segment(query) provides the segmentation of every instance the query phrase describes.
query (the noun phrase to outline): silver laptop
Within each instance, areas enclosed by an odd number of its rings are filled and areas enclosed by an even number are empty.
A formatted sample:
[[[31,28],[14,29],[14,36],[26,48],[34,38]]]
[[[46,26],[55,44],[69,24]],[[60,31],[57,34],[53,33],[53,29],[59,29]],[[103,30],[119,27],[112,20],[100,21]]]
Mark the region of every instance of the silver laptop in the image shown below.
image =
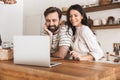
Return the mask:
[[[14,64],[18,64],[31,65],[41,66],[50,67],[55,66],[62,63],[57,62],[51,62],[50,59],[50,40],[49,36],[42,36],[38,35],[40,36],[14,36],[13,40],[14,48],[13,46],[14,54]]]

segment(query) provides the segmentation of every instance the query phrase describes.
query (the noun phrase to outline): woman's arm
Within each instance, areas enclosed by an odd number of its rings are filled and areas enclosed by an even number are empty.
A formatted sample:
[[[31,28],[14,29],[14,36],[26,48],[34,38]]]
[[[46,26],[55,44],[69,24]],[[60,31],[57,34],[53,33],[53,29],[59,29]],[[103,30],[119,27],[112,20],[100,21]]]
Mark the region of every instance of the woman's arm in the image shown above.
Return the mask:
[[[101,59],[104,55],[103,51],[102,50],[102,49],[98,43],[98,42],[95,35],[93,33],[88,27],[85,27],[82,33],[82,36],[85,42],[85,43],[89,50],[89,54],[93,56],[95,60],[97,60]]]

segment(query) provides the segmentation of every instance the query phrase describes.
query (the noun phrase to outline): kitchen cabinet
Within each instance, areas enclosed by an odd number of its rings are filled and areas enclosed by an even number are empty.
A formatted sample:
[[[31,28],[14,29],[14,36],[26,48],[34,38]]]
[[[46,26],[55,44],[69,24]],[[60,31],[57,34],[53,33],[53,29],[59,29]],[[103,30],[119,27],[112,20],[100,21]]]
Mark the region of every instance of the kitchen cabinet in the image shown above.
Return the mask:
[[[85,8],[83,9],[87,12],[93,12],[107,10],[120,8],[120,2],[116,3],[113,3],[108,5],[96,6]],[[98,29],[109,29],[120,28],[120,24],[114,24],[112,25],[104,25],[94,26],[91,28],[95,30]],[[66,11],[63,11],[63,15],[66,15]]]

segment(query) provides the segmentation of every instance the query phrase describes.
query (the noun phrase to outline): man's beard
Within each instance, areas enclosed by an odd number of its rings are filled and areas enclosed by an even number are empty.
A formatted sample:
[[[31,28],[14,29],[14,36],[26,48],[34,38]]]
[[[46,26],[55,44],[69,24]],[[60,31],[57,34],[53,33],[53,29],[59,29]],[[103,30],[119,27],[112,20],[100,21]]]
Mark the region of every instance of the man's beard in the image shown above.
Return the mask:
[[[55,33],[59,28],[59,26],[53,25],[49,25],[48,28],[52,33]]]

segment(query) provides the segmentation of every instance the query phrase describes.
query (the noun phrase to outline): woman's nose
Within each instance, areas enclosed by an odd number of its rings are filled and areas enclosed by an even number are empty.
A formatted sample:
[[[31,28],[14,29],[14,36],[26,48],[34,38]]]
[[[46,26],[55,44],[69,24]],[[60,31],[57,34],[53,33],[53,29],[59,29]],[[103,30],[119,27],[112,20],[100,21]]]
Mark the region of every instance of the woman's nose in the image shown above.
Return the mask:
[[[72,16],[71,19],[72,20],[74,20],[76,18]]]

